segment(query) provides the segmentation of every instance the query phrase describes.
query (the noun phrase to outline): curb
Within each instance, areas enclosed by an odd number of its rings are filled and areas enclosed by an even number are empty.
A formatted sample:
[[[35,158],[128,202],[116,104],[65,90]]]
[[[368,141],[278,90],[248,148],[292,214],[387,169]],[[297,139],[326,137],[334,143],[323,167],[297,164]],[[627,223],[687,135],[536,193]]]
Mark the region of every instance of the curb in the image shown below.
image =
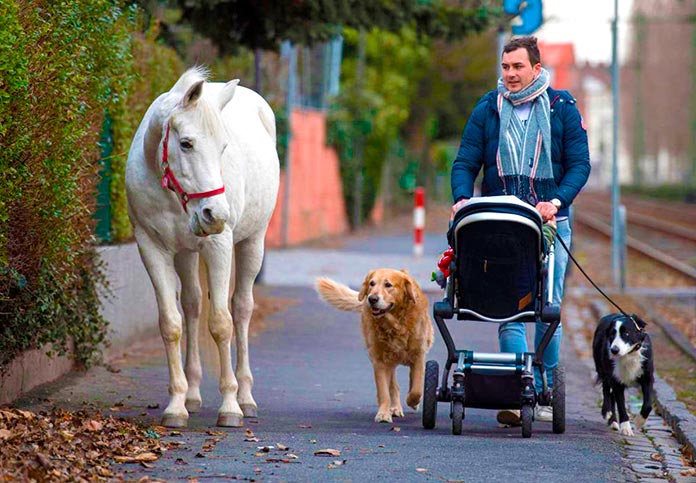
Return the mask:
[[[671,427],[677,440],[681,444],[685,446],[685,452],[692,456],[696,455],[696,417],[686,407],[683,402],[677,400],[674,390],[655,372],[654,392],[656,411],[663,419],[667,425]],[[591,309],[598,321],[601,316],[610,313],[608,306],[601,301],[595,301],[591,303]]]

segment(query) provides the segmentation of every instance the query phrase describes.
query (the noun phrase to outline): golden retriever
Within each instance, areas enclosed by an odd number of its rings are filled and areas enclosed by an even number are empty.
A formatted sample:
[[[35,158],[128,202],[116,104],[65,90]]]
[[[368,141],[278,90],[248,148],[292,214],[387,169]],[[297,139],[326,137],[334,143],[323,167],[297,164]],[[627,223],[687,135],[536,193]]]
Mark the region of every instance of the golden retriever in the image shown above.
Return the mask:
[[[422,397],[426,354],[433,344],[434,334],[428,310],[428,301],[417,282],[404,270],[383,269],[371,270],[364,279],[360,293],[328,278],[318,278],[315,287],[321,298],[329,304],[341,310],[361,312],[362,331],[368,353],[374,369],[374,377],[377,390],[378,411],[375,417],[376,422],[392,422],[392,417],[404,417],[400,397],[400,390],[396,376],[396,366],[403,365],[410,367],[410,386],[406,401],[409,406],[417,410]]]

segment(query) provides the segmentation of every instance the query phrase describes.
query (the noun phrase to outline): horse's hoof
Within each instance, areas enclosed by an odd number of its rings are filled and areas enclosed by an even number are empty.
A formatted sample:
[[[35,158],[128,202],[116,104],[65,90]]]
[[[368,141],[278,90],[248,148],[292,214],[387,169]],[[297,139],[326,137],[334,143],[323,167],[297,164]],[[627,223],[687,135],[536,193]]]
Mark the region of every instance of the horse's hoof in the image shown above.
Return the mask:
[[[186,399],[185,404],[186,409],[190,413],[196,413],[200,412],[202,402],[201,400],[193,399]]]
[[[243,419],[243,415],[236,414],[232,413],[218,413],[217,426],[228,427],[244,427]]]
[[[258,414],[257,407],[253,405],[245,404],[241,404],[240,406],[242,410],[244,417],[249,418],[254,418],[258,417]]]
[[[161,422],[162,426],[168,427],[179,428],[186,427],[188,420],[188,416],[179,415],[171,414],[164,414]]]

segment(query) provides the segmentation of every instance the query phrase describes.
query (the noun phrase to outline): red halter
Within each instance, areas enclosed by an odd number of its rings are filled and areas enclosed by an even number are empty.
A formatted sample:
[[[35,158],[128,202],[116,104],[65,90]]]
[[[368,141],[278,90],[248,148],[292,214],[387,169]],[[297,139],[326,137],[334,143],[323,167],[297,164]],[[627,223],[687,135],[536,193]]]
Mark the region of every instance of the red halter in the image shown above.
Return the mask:
[[[168,123],[163,143],[162,158],[162,166],[164,170],[161,182],[161,187],[169,189],[179,194],[184,211],[187,212],[187,204],[190,199],[203,198],[211,197],[219,194],[224,193],[225,189],[224,185],[220,188],[208,191],[195,193],[188,193],[183,189],[170,168],[168,162],[168,145],[170,129],[170,125]]]

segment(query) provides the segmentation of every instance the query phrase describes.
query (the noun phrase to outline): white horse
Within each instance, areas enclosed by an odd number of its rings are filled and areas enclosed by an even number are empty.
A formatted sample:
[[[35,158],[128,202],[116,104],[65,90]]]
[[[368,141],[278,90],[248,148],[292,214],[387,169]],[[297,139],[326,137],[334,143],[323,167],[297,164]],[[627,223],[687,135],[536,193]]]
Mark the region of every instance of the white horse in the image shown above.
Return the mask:
[[[248,354],[248,328],[254,305],[252,287],[262,263],[266,230],[275,205],[279,182],[279,165],[276,147],[275,116],[266,101],[252,90],[237,85],[238,79],[225,84],[206,82],[206,72],[198,67],[184,73],[170,91],[159,96],[148,109],[134,137],[127,161],[126,178],[129,214],[141,257],[154,287],[158,306],[160,331],[165,345],[169,369],[169,403],[163,414],[162,424],[171,427],[187,426],[189,412],[197,412],[201,406],[200,384],[202,375],[197,330],[201,319],[202,296],[210,298],[208,319],[209,331],[217,346],[220,364],[219,389],[223,398],[216,421],[219,426],[243,426],[243,417],[256,417],[257,407],[251,392],[253,383]],[[180,344],[182,333],[182,316],[178,309],[177,273],[181,284],[181,304],[186,325],[186,367],[182,367]],[[208,293],[202,294],[199,276],[199,253],[207,267]],[[236,339],[236,377],[231,364],[231,342],[233,325]]]

